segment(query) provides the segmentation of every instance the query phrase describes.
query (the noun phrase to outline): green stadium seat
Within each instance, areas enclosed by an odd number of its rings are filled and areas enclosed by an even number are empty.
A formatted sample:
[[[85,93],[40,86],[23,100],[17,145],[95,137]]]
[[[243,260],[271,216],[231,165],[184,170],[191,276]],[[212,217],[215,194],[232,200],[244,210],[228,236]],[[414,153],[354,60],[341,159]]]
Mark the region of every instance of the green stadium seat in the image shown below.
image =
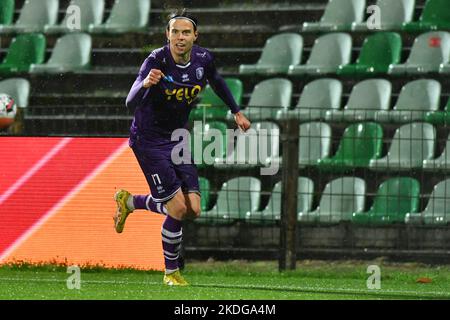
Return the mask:
[[[247,213],[246,217],[246,221],[250,223],[261,224],[272,224],[280,220],[281,216],[282,198],[281,200],[282,185],[282,181],[276,183],[271,193],[271,197],[266,207],[261,211],[252,211]],[[314,190],[314,184],[311,179],[304,177],[299,177],[297,185],[297,213],[310,212],[312,208]]]
[[[337,71],[338,75],[347,75],[351,76],[358,75],[363,75],[386,74],[390,65],[399,63],[401,58],[402,46],[402,39],[398,33],[390,32],[378,32],[367,37],[362,46],[359,57],[355,64],[341,65]]]
[[[441,86],[438,81],[429,79],[419,79],[408,83],[402,88],[396,105],[394,106],[393,110],[375,112],[375,120],[379,122],[402,122],[423,121],[427,111],[438,111],[440,104]]]
[[[383,110],[388,110],[390,107],[392,84],[387,80],[383,79],[369,79],[357,83],[353,88],[347,104],[343,110],[328,110],[325,115],[325,119],[328,121],[356,121],[373,120],[375,116],[376,111]]]
[[[319,205],[316,210],[311,212],[301,213],[298,216],[299,221],[304,222],[337,223],[343,221],[350,221],[354,213],[358,213],[363,211],[365,206],[366,190],[366,184],[363,179],[356,177],[341,177],[327,183],[320,199]]]
[[[447,172],[450,171],[450,134],[447,139],[445,149],[439,157],[435,159],[427,159],[423,161],[423,169],[427,171],[432,171],[434,172],[443,171]]]
[[[102,22],[105,6],[105,0],[98,0],[94,1],[90,0],[71,0],[69,6],[75,6],[79,8],[81,13],[80,18],[80,28],[75,29],[72,25],[72,18],[73,12],[71,11],[67,12],[62,21],[59,25],[46,25],[44,28],[45,33],[56,33],[79,32],[89,32],[89,25],[97,26],[101,24]]]
[[[439,70],[440,73],[445,74],[450,74],[450,63],[446,64],[441,64]]]
[[[400,30],[403,23],[409,23],[413,18],[415,6],[415,0],[377,0],[376,5],[380,8],[381,30]],[[368,29],[366,21],[361,23],[352,23],[352,31],[367,31]],[[380,29],[376,29],[376,31],[380,30]]]
[[[314,32],[321,31],[327,32],[332,31],[344,31],[351,30],[352,22],[361,23],[364,18],[364,13],[366,9],[366,0],[329,0],[324,13],[319,22],[304,22],[302,30],[306,32],[310,31]]]
[[[294,33],[281,33],[273,36],[267,39],[260,58],[256,64],[249,65],[245,64],[239,66],[239,74],[259,74],[266,75],[287,73],[290,65],[297,65],[301,62],[303,47],[303,39],[301,35]]]
[[[423,212],[418,213],[412,212],[406,214],[405,219],[405,223],[409,224],[413,224],[424,223],[428,225],[437,225],[448,224],[450,221],[450,179],[442,181],[435,185],[431,194],[427,205]]]
[[[351,222],[363,224],[382,224],[403,223],[405,219],[406,214],[410,212],[417,212],[419,206],[420,190],[420,183],[415,179],[407,177],[395,177],[383,182],[379,187],[372,206],[368,212],[354,213]]]
[[[0,0],[0,28],[4,25],[11,25],[13,21],[15,5],[15,0]]]
[[[288,74],[293,75],[319,75],[331,73],[335,73],[340,65],[349,63],[351,58],[352,44],[352,40],[351,36],[345,33],[331,33],[322,36],[315,40],[310,56],[305,65],[291,65],[289,68]]]
[[[436,139],[436,131],[432,124],[417,122],[406,124],[397,129],[392,140],[391,146],[386,156],[379,159],[370,160],[369,168],[373,170],[392,171],[408,171],[415,168],[421,168],[424,160],[428,160],[433,158],[434,154]]]
[[[45,25],[53,25],[57,22],[59,2],[58,0],[26,0],[20,12],[18,20],[13,25],[0,25],[0,34],[21,33],[30,33],[43,32]]]
[[[115,0],[114,4],[109,17],[105,23],[98,25],[91,24],[89,27],[89,32],[94,33],[112,33],[143,32],[148,26],[151,4],[151,0]]]
[[[223,184],[221,189],[218,194],[217,198],[217,202],[212,209],[201,214],[200,218],[195,220],[196,223],[219,224],[230,224],[237,220],[245,219],[248,212],[255,211],[259,208],[260,204],[261,190],[261,183],[259,179],[254,177],[243,176],[243,177],[232,178]]]
[[[265,167],[271,164],[274,158],[278,158],[279,152],[279,139],[280,131],[279,126],[275,123],[267,121],[257,122],[252,123],[252,128],[243,134],[239,133],[233,149],[226,154],[223,158],[217,158],[213,167],[220,169],[226,169],[231,168],[235,170],[252,168],[255,167]],[[266,158],[260,158],[264,156]]]
[[[200,96],[200,101],[196,108],[191,111],[190,116],[191,121],[199,120],[203,121],[220,120],[226,120],[227,114],[229,110],[228,106],[217,96],[209,84],[208,84]],[[226,78],[224,79],[232,94],[237,104],[242,105],[243,87],[242,81],[237,78]]]
[[[427,112],[425,118],[426,121],[433,124],[440,125],[450,125],[450,98],[444,110],[445,111],[439,111]]]
[[[216,158],[224,158],[226,155],[226,149],[228,144],[227,129],[227,125],[222,122],[210,121],[212,122],[203,123],[201,126],[195,125],[191,133],[191,139],[190,148],[193,159],[198,168],[204,168],[213,165]],[[214,148],[217,143],[219,148]],[[197,140],[197,144],[193,142]],[[216,139],[220,139],[217,142]]]
[[[389,66],[388,73],[393,75],[418,74],[433,72],[439,72],[440,65],[449,63],[450,51],[450,33],[446,32],[428,32],[417,37],[414,42],[408,60],[403,64],[393,64]]]
[[[304,87],[299,100],[294,110],[281,110],[277,112],[276,117],[277,119],[296,118],[302,121],[308,121],[321,119],[325,119],[326,111],[339,109],[341,105],[343,86],[339,80],[328,78],[324,78],[315,80],[309,83]]]
[[[448,0],[428,0],[426,3],[421,16],[417,22],[403,23],[403,29],[407,31],[418,32],[422,31],[437,30],[450,29],[450,15],[449,4]]]
[[[243,111],[248,119],[255,121],[266,120],[270,120],[274,119],[279,111],[284,109],[285,110],[289,109],[291,102],[293,88],[291,80],[280,78],[273,78],[271,79],[263,80],[255,86],[250,98],[248,105]],[[233,119],[231,112],[229,111],[226,118]]]
[[[90,35],[82,33],[75,34],[71,33],[72,34],[67,34],[58,39],[56,43],[50,58],[47,63],[39,64],[32,64],[30,68],[30,73],[61,73],[72,72],[90,68],[92,44],[92,40]]]
[[[46,38],[41,34],[22,34],[14,38],[11,43],[5,58],[0,66],[0,75],[8,75],[21,72],[28,72],[32,63],[41,63],[44,61],[46,44]]]
[[[208,210],[209,209],[210,197],[210,183],[208,179],[204,177],[199,177],[199,187],[201,194],[201,211],[203,212]]]
[[[346,128],[343,135],[336,154],[332,157],[323,158],[318,160],[319,169],[323,171],[340,172],[345,172],[357,168],[367,168],[371,159],[381,158],[383,142],[383,129],[379,124],[371,122],[353,124]]]
[[[29,102],[30,88],[30,83],[27,79],[21,78],[11,78],[0,81],[0,93],[5,93],[12,97],[16,102],[17,107],[24,108],[28,107]]]

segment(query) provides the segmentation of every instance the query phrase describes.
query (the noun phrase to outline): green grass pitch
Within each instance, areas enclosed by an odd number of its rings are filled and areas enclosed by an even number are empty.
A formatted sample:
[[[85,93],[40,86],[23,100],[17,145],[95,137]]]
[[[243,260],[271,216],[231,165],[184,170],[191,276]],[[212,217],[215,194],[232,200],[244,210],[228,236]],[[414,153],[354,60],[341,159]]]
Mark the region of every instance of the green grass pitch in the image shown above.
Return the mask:
[[[307,261],[298,262],[296,271],[278,272],[277,262],[256,262],[233,261],[229,262],[188,262],[183,273],[191,285],[187,287],[167,287],[162,284],[162,273],[153,271],[115,270],[96,268],[80,269],[81,289],[68,289],[67,282],[70,275],[65,267],[55,266],[0,266],[0,300],[23,299],[71,299],[84,300],[107,299],[127,299],[138,300],[147,299],[170,300],[227,300],[290,299],[294,300],[311,299],[450,299],[450,266],[433,267],[419,264],[394,264],[381,261],[363,262],[354,261],[344,262]],[[381,272],[381,289],[367,289],[368,272],[367,267],[374,264],[379,265]],[[431,283],[419,283],[418,278],[431,278]]]

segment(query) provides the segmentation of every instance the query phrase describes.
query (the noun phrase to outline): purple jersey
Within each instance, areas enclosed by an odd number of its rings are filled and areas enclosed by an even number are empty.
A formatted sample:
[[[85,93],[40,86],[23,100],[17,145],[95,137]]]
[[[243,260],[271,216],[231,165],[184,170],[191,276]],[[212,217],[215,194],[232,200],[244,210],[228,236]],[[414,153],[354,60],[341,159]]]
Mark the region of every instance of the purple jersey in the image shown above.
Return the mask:
[[[190,62],[185,65],[176,64],[170,52],[169,44],[153,51],[141,66],[139,73],[128,95],[126,102],[127,107],[135,111],[133,122],[131,126],[130,145],[134,144],[135,140],[139,139],[143,146],[162,148],[173,146],[175,144],[170,142],[172,132],[176,129],[183,128],[187,125],[189,114],[199,94],[208,82],[216,93],[230,108],[233,113],[239,112],[239,108],[223,79],[218,73],[214,64],[214,59],[212,55],[207,49],[194,45],[192,49]],[[161,80],[158,84],[147,89],[142,87],[143,81],[148,75],[151,69],[160,69],[166,77],[174,81]]]

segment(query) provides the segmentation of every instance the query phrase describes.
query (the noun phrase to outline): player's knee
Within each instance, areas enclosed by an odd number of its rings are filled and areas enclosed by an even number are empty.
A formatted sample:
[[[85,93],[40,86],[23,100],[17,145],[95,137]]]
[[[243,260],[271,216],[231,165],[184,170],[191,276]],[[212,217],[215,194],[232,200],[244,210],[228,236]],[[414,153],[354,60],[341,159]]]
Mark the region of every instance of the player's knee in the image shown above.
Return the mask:
[[[180,219],[180,220],[184,218],[186,216],[187,212],[187,207],[186,205],[182,203],[178,203],[177,205],[173,207],[171,214]]]

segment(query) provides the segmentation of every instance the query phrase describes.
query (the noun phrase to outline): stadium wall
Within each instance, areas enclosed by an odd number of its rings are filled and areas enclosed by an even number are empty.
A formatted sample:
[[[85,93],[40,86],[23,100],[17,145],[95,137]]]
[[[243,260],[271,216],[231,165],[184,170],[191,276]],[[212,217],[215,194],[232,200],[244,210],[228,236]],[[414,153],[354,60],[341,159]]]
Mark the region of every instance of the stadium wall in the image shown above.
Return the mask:
[[[126,188],[134,193],[147,193],[148,186],[131,151],[128,147],[126,138],[38,138],[2,137],[0,171],[0,215],[2,219],[0,226],[0,264],[20,263],[44,264],[49,263],[70,265],[163,270],[163,258],[161,252],[161,235],[160,231],[162,219],[160,215],[141,212],[130,216],[124,233],[119,235],[114,231],[112,216],[116,207],[113,196],[117,188]]]

